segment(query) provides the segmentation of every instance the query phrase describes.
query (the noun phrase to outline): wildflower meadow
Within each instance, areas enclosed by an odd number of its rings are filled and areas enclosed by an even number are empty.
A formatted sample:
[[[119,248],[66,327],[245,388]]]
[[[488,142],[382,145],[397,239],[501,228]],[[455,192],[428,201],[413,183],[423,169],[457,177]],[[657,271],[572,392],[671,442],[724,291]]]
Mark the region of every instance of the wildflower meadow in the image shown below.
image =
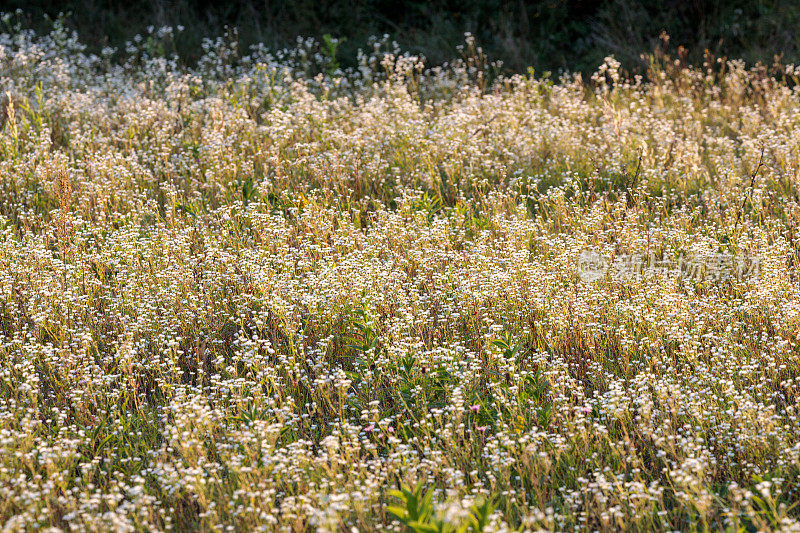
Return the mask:
[[[458,57],[437,67],[380,37],[359,54],[358,68],[338,65],[335,39],[301,39],[287,50],[241,49],[230,35],[204,40],[198,63],[183,65],[165,46],[180,28],[153,28],[121,49],[91,53],[59,22],[43,35],[20,27],[0,35],[0,522],[7,531],[561,531],[800,531],[800,66],[756,65],[710,56],[695,66],[662,49],[647,56],[648,72],[633,76],[611,56],[593,74],[507,73],[468,34]]]

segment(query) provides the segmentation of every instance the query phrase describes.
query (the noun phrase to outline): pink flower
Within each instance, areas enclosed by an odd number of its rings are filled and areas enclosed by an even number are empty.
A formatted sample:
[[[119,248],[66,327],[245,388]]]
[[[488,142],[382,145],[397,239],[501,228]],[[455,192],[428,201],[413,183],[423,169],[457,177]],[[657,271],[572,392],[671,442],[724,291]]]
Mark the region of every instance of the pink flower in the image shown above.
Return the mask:
[[[474,404],[476,405],[472,405],[468,408],[474,413],[478,413],[479,412],[481,407],[479,404]]]
[[[386,429],[391,433],[394,433],[394,427],[390,426]]]
[[[587,406],[583,406],[581,409],[581,411],[583,414],[587,414],[591,413],[592,409],[592,408]]]
[[[375,425],[374,423],[365,427],[364,430],[366,432],[371,432],[375,429]]]
[[[486,426],[476,426],[476,429],[481,432],[485,432],[488,428],[488,425],[484,425]]]

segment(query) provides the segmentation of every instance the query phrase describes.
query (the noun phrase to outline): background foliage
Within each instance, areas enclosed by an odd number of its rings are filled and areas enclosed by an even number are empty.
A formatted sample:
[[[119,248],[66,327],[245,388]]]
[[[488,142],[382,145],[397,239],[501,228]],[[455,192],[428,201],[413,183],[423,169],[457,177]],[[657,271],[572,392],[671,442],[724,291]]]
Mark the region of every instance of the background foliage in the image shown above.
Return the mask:
[[[520,71],[531,65],[539,71],[564,69],[590,71],[612,52],[628,71],[644,70],[640,53],[654,48],[662,31],[671,35],[673,44],[686,46],[690,60],[697,61],[706,48],[714,54],[740,58],[748,62],[772,63],[777,52],[784,62],[797,62],[799,54],[800,3],[788,0],[663,0],[658,2],[621,0],[554,0],[542,1],[462,0],[398,2],[387,0],[234,0],[225,2],[177,0],[143,0],[136,2],[113,2],[106,0],[13,0],[4,3],[6,10],[23,9],[26,24],[40,31],[48,29],[47,17],[53,18],[62,12],[67,15],[67,25],[78,32],[82,41],[99,50],[104,46],[120,47],[136,34],[145,34],[147,26],[185,26],[174,44],[181,57],[190,62],[199,57],[201,38],[224,33],[226,26],[238,28],[242,46],[260,42],[277,49],[293,44],[298,35],[321,39],[326,33],[343,40],[339,48],[343,66],[354,65],[357,49],[365,47],[369,36],[389,33],[406,50],[424,54],[430,62],[442,62],[453,57],[465,31],[472,32],[491,58],[503,60],[507,69]]]

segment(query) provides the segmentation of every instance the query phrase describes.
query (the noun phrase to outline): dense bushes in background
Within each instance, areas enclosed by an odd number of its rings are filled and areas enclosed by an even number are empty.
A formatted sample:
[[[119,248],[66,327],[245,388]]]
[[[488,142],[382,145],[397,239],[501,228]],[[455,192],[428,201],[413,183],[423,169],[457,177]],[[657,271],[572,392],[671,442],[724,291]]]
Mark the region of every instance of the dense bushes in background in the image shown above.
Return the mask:
[[[591,71],[611,52],[631,71],[642,69],[640,52],[652,49],[662,31],[671,35],[673,44],[687,47],[690,60],[698,60],[706,49],[717,55],[741,58],[749,62],[772,63],[777,52],[785,62],[796,62],[800,54],[800,3],[788,0],[664,0],[657,2],[614,0],[552,0],[537,2],[482,0],[396,2],[387,0],[236,0],[225,2],[174,0],[144,0],[124,3],[101,0],[14,0],[4,3],[6,11],[22,8],[23,24],[41,31],[47,29],[47,19],[66,13],[67,26],[78,31],[82,41],[99,50],[106,45],[121,47],[136,34],[145,34],[147,26],[182,26],[186,29],[175,37],[175,49],[187,62],[198,59],[202,38],[224,33],[226,26],[238,28],[241,45],[262,42],[274,49],[292,44],[298,34],[322,39],[327,33],[341,40],[338,50],[343,65],[354,65],[358,48],[364,48],[370,35],[390,34],[405,49],[425,55],[431,62],[442,62],[454,55],[465,31],[472,32],[490,57],[503,60],[506,69],[520,71],[531,65],[540,71],[565,69]]]

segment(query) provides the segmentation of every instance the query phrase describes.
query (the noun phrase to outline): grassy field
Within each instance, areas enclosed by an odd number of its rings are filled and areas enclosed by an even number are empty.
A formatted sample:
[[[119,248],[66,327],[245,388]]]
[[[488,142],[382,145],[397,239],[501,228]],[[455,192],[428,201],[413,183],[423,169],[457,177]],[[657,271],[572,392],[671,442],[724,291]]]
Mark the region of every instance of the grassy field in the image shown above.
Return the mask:
[[[280,53],[239,51],[227,38],[206,41],[197,67],[181,67],[164,52],[170,30],[157,30],[130,44],[123,63],[89,53],[58,24],[48,36],[22,31],[0,35],[0,82],[3,92],[0,140],[0,522],[7,530],[238,531],[377,530],[429,532],[537,530],[800,530],[800,89],[800,67],[755,67],[711,58],[694,68],[658,52],[645,78],[624,79],[612,57],[590,78],[500,77],[469,36],[462,57],[435,69],[381,41],[362,54],[360,68],[342,72],[336,64],[335,43],[304,42]]]

